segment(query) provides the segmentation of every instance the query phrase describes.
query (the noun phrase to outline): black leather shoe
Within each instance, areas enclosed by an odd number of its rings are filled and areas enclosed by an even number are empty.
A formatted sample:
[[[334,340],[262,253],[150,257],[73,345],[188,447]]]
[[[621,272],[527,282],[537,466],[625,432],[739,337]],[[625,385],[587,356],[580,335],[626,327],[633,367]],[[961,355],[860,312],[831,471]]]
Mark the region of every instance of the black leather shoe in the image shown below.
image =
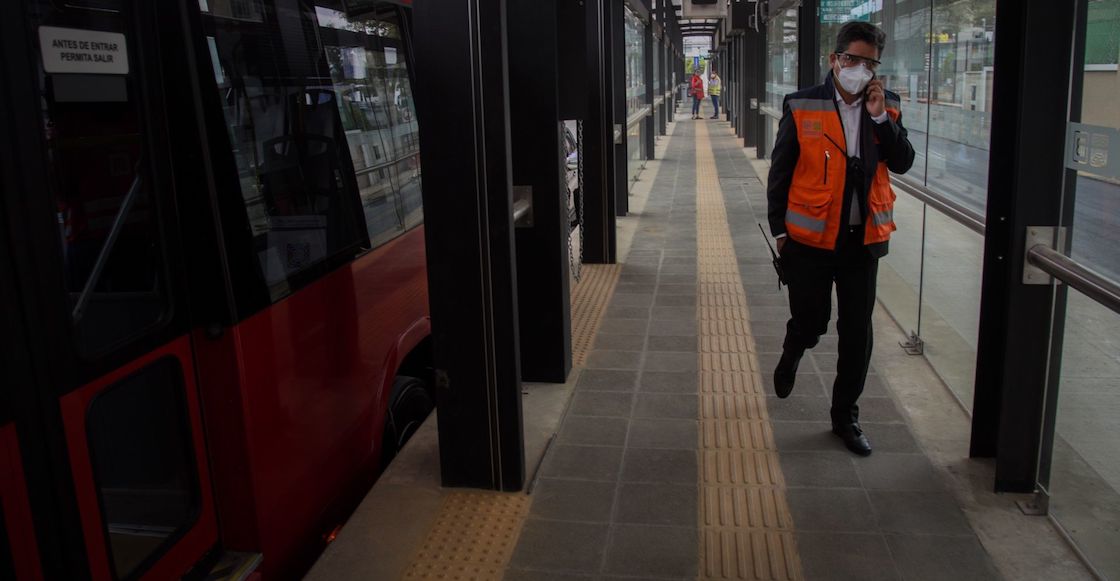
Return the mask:
[[[872,452],[872,448],[868,439],[864,434],[858,422],[849,424],[833,424],[833,433],[840,437],[848,449],[854,453],[861,456],[869,456]]]
[[[785,398],[789,396],[793,388],[799,363],[804,354],[804,350],[796,352],[792,351],[784,351],[774,372],[774,383],[776,395],[780,398]]]

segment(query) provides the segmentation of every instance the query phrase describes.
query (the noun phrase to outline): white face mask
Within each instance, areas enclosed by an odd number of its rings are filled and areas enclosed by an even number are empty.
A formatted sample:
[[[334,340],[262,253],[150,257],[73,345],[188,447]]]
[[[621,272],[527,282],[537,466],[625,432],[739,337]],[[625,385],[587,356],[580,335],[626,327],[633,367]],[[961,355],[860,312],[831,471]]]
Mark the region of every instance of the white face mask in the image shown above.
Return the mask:
[[[872,78],[874,74],[862,63],[858,65],[850,67],[841,67],[838,77],[838,80],[842,88],[850,94],[857,95],[864,89]]]

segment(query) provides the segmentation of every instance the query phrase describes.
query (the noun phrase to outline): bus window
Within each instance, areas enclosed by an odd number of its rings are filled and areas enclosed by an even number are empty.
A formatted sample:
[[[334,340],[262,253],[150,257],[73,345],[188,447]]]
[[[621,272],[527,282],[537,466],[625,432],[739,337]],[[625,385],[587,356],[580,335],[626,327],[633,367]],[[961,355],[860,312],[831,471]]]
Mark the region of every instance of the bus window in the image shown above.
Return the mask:
[[[395,11],[391,8],[350,19],[329,0],[317,0],[316,10],[321,36],[325,45],[333,83],[340,96],[339,105],[358,179],[365,219],[372,244],[376,246],[422,222],[420,189],[418,131],[402,38]]]
[[[97,10],[76,9],[67,4],[40,0],[29,3],[30,24],[38,40],[39,86],[49,172],[45,177],[53,198],[62,250],[62,265],[78,351],[87,357],[98,355],[144,333],[159,323],[169,310],[164,255],[150,170],[135,54],[125,34],[129,16],[125,1],[101,1]]]
[[[339,101],[317,32],[314,10],[302,3],[267,0],[249,3],[212,0],[201,5],[221,105],[239,176],[242,201],[248,214],[257,265],[274,301],[290,293],[293,286],[291,279],[367,242],[358,217],[353,173],[339,111]]]
[[[154,560],[194,523],[199,511],[199,484],[190,437],[191,432],[182,381],[182,371],[176,359],[168,357],[157,361],[100,393],[89,406],[86,423],[92,468],[101,506],[112,563],[118,579],[128,578]]]

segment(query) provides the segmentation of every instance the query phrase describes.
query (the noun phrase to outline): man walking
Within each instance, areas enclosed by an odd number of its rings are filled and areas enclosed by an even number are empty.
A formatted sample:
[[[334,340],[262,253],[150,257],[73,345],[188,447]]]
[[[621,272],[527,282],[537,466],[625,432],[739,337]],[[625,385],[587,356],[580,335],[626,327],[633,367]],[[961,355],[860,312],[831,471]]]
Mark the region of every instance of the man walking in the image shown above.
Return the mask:
[[[711,119],[718,119],[719,115],[719,100],[721,93],[721,79],[715,71],[713,70],[710,74],[708,86],[708,90],[713,102],[714,112]]]
[[[831,293],[835,282],[837,301],[838,360],[831,405],[832,429],[852,452],[864,456],[871,454],[871,444],[860,427],[858,399],[863,390],[872,351],[871,315],[874,308],[878,259],[887,254],[890,235],[895,229],[889,171],[901,174],[911,169],[915,154],[901,121],[899,96],[886,90],[875,75],[886,40],[884,32],[869,23],[849,22],[840,29],[824,83],[786,96],[768,179],[768,220],[777,244],[788,283],[791,317],[787,324],[782,356],[773,374],[777,397],[787,398],[794,386],[798,365],[806,349],[812,349],[826,330],[831,314]]]

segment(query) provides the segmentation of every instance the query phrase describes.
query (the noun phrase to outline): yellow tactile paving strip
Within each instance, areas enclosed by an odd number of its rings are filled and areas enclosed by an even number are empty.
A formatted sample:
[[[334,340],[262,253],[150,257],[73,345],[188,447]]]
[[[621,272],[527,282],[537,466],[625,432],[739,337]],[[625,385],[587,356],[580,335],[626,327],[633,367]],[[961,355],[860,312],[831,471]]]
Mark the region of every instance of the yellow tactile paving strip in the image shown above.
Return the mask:
[[[517,493],[477,492],[451,492],[446,494],[437,519],[404,575],[404,579],[414,580],[475,581],[500,581],[514,550],[529,507],[529,496]]]
[[[801,566],[793,536],[793,524],[785,493],[785,483],[778,458],[749,325],[749,312],[741,281],[707,127],[704,123],[696,124],[698,267],[699,372],[700,390],[700,580],[802,580]]]
[[[581,270],[582,278],[572,289],[571,299],[572,350],[574,367],[583,367],[602,319],[606,307],[613,293],[621,271],[621,264],[584,264]]]

